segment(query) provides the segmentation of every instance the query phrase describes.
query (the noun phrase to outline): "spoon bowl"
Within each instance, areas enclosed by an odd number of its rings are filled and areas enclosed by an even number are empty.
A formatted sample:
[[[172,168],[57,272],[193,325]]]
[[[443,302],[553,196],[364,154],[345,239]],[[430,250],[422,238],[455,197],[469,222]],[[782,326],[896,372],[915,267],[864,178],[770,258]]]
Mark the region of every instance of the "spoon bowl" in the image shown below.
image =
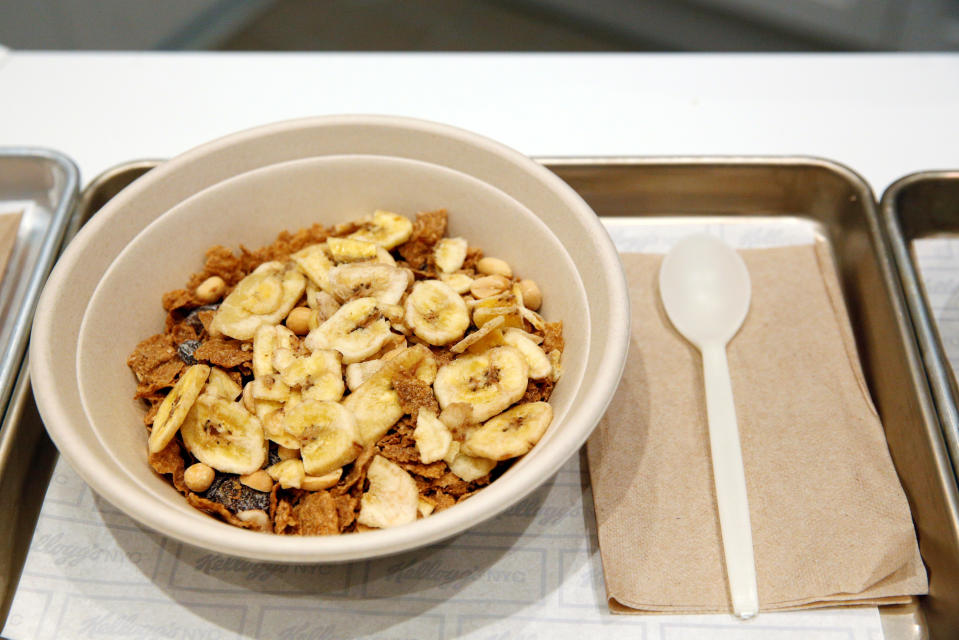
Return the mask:
[[[736,333],[744,321],[750,304],[751,288],[748,272],[740,256],[727,245],[713,236],[697,234],[685,238],[666,255],[659,272],[660,293],[669,319],[679,332],[697,347],[710,343],[726,344]]]

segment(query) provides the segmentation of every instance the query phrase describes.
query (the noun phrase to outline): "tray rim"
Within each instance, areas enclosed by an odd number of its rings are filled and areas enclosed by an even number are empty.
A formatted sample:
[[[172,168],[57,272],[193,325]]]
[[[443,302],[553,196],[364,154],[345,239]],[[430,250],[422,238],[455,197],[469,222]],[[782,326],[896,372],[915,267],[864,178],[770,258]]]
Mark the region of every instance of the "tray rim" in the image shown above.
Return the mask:
[[[18,306],[12,320],[11,341],[0,350],[0,411],[5,412],[18,376],[20,367],[24,360],[34,313],[46,278],[52,268],[63,242],[79,191],[80,177],[79,170],[74,162],[64,154],[56,150],[39,147],[12,146],[0,148],[0,161],[7,159],[31,159],[52,165],[63,174],[64,180],[51,198],[54,204],[39,250],[27,274],[28,282],[21,298],[13,301]]]
[[[918,267],[909,248],[909,242],[917,238],[906,238],[900,220],[900,213],[896,205],[900,194],[914,185],[929,181],[946,179],[959,181],[959,170],[926,170],[912,173],[895,180],[883,193],[879,205],[879,214],[895,265],[900,285],[909,315],[936,411],[954,473],[959,479],[959,399],[953,393],[949,370],[950,366],[926,295],[921,283]]]
[[[70,158],[55,150],[36,147],[11,147],[0,147],[0,161],[10,158],[38,161],[51,164],[63,173],[64,181],[53,197],[54,206],[37,255],[29,273],[29,281],[22,298],[22,302],[12,320],[11,343],[4,349],[0,369],[0,477],[3,481],[2,494],[6,500],[12,492],[21,489],[24,478],[14,478],[11,484],[7,471],[13,459],[22,466],[24,459],[39,451],[46,436],[45,432],[29,433],[22,427],[21,420],[30,390],[26,350],[28,337],[40,291],[63,245],[71,235],[80,180],[79,170]],[[4,621],[23,567],[4,566],[0,587],[4,600],[0,605],[0,621]],[[5,534],[10,527],[17,527],[24,505],[28,512],[33,505],[17,502],[13,505],[18,511],[3,525]],[[17,551],[14,538],[22,538],[19,531],[13,531],[2,560],[5,566]],[[35,470],[38,476],[43,475],[43,470]],[[38,513],[42,505],[35,505]]]

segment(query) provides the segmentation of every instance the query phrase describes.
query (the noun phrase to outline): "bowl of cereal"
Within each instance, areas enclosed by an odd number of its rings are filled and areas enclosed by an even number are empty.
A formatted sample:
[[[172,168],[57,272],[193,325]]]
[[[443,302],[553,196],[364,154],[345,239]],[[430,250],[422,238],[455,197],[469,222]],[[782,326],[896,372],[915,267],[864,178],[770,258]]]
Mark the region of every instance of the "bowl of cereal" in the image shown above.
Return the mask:
[[[371,116],[336,116],[281,123],[243,132],[204,145],[159,166],[111,201],[82,230],[65,251],[49,279],[35,319],[30,358],[34,393],[47,430],[67,461],[94,490],[124,512],[148,526],[190,544],[244,557],[287,562],[333,562],[386,554],[440,540],[512,505],[550,477],[583,443],[602,415],[621,374],[628,338],[628,304],[623,273],[614,248],[596,216],[575,192],[543,167],[516,152],[475,134],[438,124],[402,118]],[[287,418],[286,413],[264,411],[271,403],[296,417],[285,391],[265,388],[265,381],[259,382],[260,390],[254,395],[253,357],[242,354],[244,347],[232,350],[234,358],[247,358],[247,370],[241,361],[231,364],[229,340],[246,342],[248,350],[255,351],[255,338],[235,338],[221,331],[224,352],[217,355],[219,365],[207,354],[215,345],[205,344],[212,335],[203,323],[211,315],[200,307],[177,307],[174,298],[164,301],[162,294],[180,289],[199,297],[214,300],[204,305],[223,305],[239,284],[258,268],[270,262],[282,263],[281,273],[287,273],[291,255],[324,242],[323,256],[339,272],[368,273],[371,282],[362,283],[348,279],[338,284],[374,288],[375,272],[390,275],[384,279],[399,288],[406,281],[397,304],[387,302],[382,314],[390,323],[390,333],[406,340],[388,336],[375,354],[349,356],[316,338],[305,344],[310,333],[319,326],[321,287],[309,283],[313,298],[307,292],[308,282],[304,282],[304,293],[293,304],[298,313],[269,325],[281,347],[290,342],[299,350],[288,354],[298,359],[325,351],[337,351],[344,390],[339,403],[354,393],[359,381],[376,375],[372,370],[401,373],[419,380],[408,385],[406,403],[414,403],[422,383],[431,379],[431,365],[409,364],[430,351],[438,373],[441,367],[435,353],[458,345],[462,356],[473,356],[487,345],[504,353],[514,353],[503,341],[523,337],[533,342],[550,359],[552,351],[560,351],[562,373],[547,400],[553,414],[543,435],[527,454],[501,460],[492,460],[503,453],[486,450],[476,441],[466,448],[478,454],[470,457],[496,461],[496,468],[489,471],[489,481],[479,476],[468,481],[457,475],[447,476],[445,488],[423,482],[441,480],[416,473],[412,465],[433,465],[431,470],[419,469],[425,473],[452,472],[450,446],[446,446],[441,425],[461,447],[465,440],[462,423],[448,407],[465,404],[438,397],[435,377],[430,387],[437,403],[424,413],[440,439],[426,459],[445,453],[442,459],[427,463],[419,460],[399,460],[400,453],[380,456],[417,481],[417,511],[414,521],[391,526],[395,513],[376,523],[375,509],[362,519],[371,524],[359,523],[363,494],[353,495],[359,502],[353,507],[355,533],[317,537],[298,529],[306,514],[300,513],[295,526],[288,523],[284,532],[305,534],[293,536],[259,533],[264,521],[257,511],[266,511],[271,529],[276,530],[276,511],[284,501],[291,514],[306,495],[328,492],[339,510],[347,500],[349,476],[359,461],[367,474],[375,458],[366,453],[365,438],[353,439],[353,451],[342,455],[348,458],[359,449],[355,458],[330,471],[306,451],[301,440],[298,456],[265,435],[265,430],[282,423],[277,417]],[[187,378],[173,398],[196,395],[189,410],[204,396],[208,416],[223,408],[214,389],[228,397],[234,384],[242,387],[238,399],[219,398],[236,404],[258,420],[265,437],[253,440],[256,448],[266,444],[266,459],[256,471],[245,467],[219,469],[215,450],[205,463],[183,440],[183,422],[163,422],[176,433],[170,441],[181,446],[182,479],[176,472],[176,458],[167,459],[173,470],[164,473],[161,459],[150,464],[150,432],[143,426],[152,402],[158,415],[164,399],[171,395],[181,378]],[[191,225],[159,226],[143,231],[162,216],[176,219],[179,205],[193,198],[221,197],[210,194],[221,187],[233,193],[227,182],[242,174],[241,183],[251,178],[256,170],[306,158],[318,158],[345,153],[393,156],[432,163],[428,171],[443,173],[437,184],[456,184],[462,187],[447,193],[423,188],[423,182],[404,174],[380,166],[361,181],[328,180],[326,192],[319,195],[285,168],[261,185],[276,197],[265,203],[252,191],[232,204],[233,220],[198,215]],[[337,257],[370,250],[349,241],[372,244],[371,238],[349,237],[363,226],[376,227],[376,210],[385,210],[408,220],[415,230],[426,224],[417,220],[417,213],[446,208],[447,229],[442,254],[453,256],[437,259],[435,245],[429,252],[435,270],[447,260],[455,264],[464,246],[472,252],[455,271],[431,274],[441,277],[427,277],[399,252],[402,243],[389,249],[378,245],[379,259],[352,260],[347,256],[340,265]],[[433,280],[442,282],[455,291],[464,291],[464,276],[489,288],[465,294],[471,325],[447,345],[429,345],[429,337],[416,336],[416,320],[407,320],[406,302],[415,286]],[[174,349],[185,357],[167,386],[148,391],[127,365],[127,359],[140,343],[156,335],[160,348],[166,332],[166,316],[190,318],[195,336],[181,326]],[[129,247],[163,229],[174,229],[165,242],[144,254],[154,266],[146,271],[131,269],[138,261],[116,260]],[[473,320],[478,302],[489,297],[504,302],[511,295],[530,303],[520,317],[491,308],[483,311],[496,325],[477,335],[490,322]],[[205,261],[205,251],[215,244],[226,245],[232,258],[244,262],[246,270],[220,273],[218,283]],[[117,282],[132,285],[121,304],[93,304],[92,297],[106,291],[107,270],[120,274],[138,272],[140,280],[121,278]],[[334,402],[313,389],[295,381],[290,371],[273,370],[292,397],[322,402]],[[114,314],[122,306],[125,314],[134,299],[138,325],[106,321],[95,336],[94,308]],[[393,424],[406,429],[394,444],[406,444],[407,454],[412,456],[408,438],[417,427],[410,408]],[[492,203],[507,195],[502,207],[488,207],[476,216],[474,194],[493,186]],[[545,324],[562,321],[564,345],[557,350],[556,335],[547,341],[546,328],[535,330],[530,319],[539,323],[539,315]],[[110,415],[96,396],[109,397],[110,412],[124,415],[124,425],[109,432]],[[300,508],[304,512],[307,506],[330,514],[330,501],[313,497]],[[274,258],[253,266],[240,245]],[[388,479],[402,476],[385,463],[378,463],[373,475]],[[83,348],[79,344],[77,322],[66,322],[62,319],[85,317],[91,322],[84,327]],[[112,358],[107,378],[97,378],[96,360]],[[336,196],[341,205],[331,210],[331,193],[347,184],[360,186]],[[526,362],[528,382],[536,379],[544,386],[546,365],[540,357],[537,378],[529,378],[530,363]],[[289,231],[287,256],[276,245],[277,233]],[[264,291],[275,295],[274,272],[262,277]],[[534,310],[536,295],[523,280],[533,280],[539,287],[542,307]],[[472,409],[465,430],[470,431],[500,414],[484,420],[472,416]],[[209,479],[211,485],[199,493],[187,487],[187,470],[200,464],[188,476],[195,490]],[[477,249],[498,260],[488,260],[478,271]],[[286,188],[269,191],[271,179],[288,180]],[[328,292],[340,309],[354,302]],[[448,183],[444,168],[456,170],[457,178]],[[372,197],[356,202],[349,199],[361,191]],[[401,519],[410,517],[411,494],[407,491],[407,509]],[[244,203],[260,202],[257,209],[245,210]],[[455,375],[439,386],[455,387]],[[226,249],[214,256],[228,263]],[[309,282],[308,266],[298,268]],[[409,271],[404,276],[384,266]],[[152,357],[149,351],[140,351],[146,362]],[[187,490],[177,490],[174,475]],[[524,391],[524,397],[531,402],[540,401]],[[204,347],[198,359],[191,349]],[[310,210],[297,218],[289,212]],[[364,490],[374,483],[363,477]],[[272,505],[263,503],[263,493],[269,496]],[[336,255],[329,246],[331,238],[342,238],[333,242]],[[251,493],[267,487],[270,481],[270,492]],[[496,370],[496,364],[489,362],[485,370]],[[316,405],[306,403],[300,414]],[[400,353],[407,354],[386,367]],[[175,306],[166,311],[160,302]],[[240,499],[230,502],[227,495],[235,495]],[[561,267],[550,256],[561,257]],[[556,363],[550,360],[550,378]],[[154,453],[169,452],[165,446]],[[311,198],[311,208],[302,204]],[[277,399],[263,397],[273,392]],[[178,413],[168,407],[166,414]],[[126,342],[120,346],[121,332]],[[200,511],[213,511],[214,517]],[[520,403],[519,399],[503,411]]]
[[[77,377],[86,418],[124,476],[117,479],[159,503],[136,517],[185,542],[224,552],[270,559],[329,561],[390,553],[447,537],[504,509],[548,477],[540,470],[572,455],[553,434],[576,429],[565,421],[584,373],[590,325],[584,286],[569,253],[544,223],[515,199],[467,174],[420,161],[382,156],[348,155],[290,161],[247,172],[201,191],[150,223],[118,256],[95,289],[80,327]]]

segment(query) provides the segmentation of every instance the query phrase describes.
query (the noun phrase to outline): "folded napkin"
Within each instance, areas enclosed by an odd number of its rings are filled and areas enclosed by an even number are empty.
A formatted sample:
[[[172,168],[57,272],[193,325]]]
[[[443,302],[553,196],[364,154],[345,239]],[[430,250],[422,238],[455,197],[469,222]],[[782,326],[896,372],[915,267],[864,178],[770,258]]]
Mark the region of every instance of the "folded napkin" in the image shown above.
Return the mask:
[[[926,593],[927,583],[907,502],[893,466],[879,419],[864,382],[829,247],[818,245],[741,251],[752,280],[752,302],[745,324],[729,345],[728,356],[743,451],[761,610],[779,610],[845,604],[886,604],[906,601],[908,595]],[[625,253],[623,260],[629,282],[632,310],[632,334],[625,374],[608,412],[588,443],[588,457],[609,606],[616,612],[706,613],[731,611],[709,449],[701,359],[697,350],[683,339],[669,323],[658,296],[657,275],[662,256]]]

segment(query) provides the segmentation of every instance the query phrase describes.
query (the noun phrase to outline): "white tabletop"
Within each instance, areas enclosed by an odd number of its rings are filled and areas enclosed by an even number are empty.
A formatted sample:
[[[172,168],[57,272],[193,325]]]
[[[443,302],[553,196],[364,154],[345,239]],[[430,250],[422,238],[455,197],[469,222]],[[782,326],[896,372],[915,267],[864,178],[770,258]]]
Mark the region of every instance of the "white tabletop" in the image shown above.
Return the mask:
[[[959,54],[770,55],[668,54],[408,54],[304,53],[300,54],[120,53],[47,53],[0,51],[0,145],[36,145],[56,148],[76,159],[86,183],[104,169],[131,159],[169,157],[202,142],[244,128],[288,118],[335,113],[380,113],[406,115],[449,123],[495,138],[529,155],[814,155],[842,162],[862,174],[879,195],[894,179],[918,170],[959,167]]]

